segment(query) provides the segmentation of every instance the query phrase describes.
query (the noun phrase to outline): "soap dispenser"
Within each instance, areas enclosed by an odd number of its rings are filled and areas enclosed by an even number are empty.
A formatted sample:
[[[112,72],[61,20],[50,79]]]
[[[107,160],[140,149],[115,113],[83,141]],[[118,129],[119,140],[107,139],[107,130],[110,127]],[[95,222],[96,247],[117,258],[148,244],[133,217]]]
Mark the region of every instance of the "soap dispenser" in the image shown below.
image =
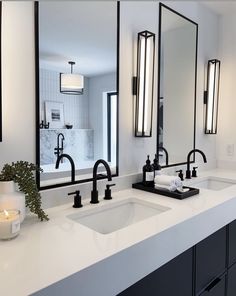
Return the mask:
[[[193,167],[192,173],[192,177],[197,177],[197,171],[195,170],[199,167]]]
[[[154,182],[154,170],[148,155],[147,158],[146,163],[147,164],[143,166],[143,184],[146,186],[153,186]]]
[[[175,171],[178,173],[178,177],[182,180],[180,181],[184,181],[184,177],[182,169]]]
[[[153,166],[152,164],[154,172],[154,177],[158,175],[161,175],[161,166],[159,164],[158,158],[156,153],[155,156],[155,157],[153,161]]]

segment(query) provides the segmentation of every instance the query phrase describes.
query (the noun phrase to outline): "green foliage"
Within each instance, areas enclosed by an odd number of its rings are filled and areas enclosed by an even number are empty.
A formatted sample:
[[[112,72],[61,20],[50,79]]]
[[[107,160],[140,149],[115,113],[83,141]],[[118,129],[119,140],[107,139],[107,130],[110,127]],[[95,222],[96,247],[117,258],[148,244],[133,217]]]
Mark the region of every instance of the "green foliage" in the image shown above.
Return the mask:
[[[34,173],[43,171],[35,165],[26,161],[18,161],[16,162],[12,162],[12,164],[5,164],[1,172],[0,177],[0,181],[13,181],[18,184],[19,190],[25,194],[26,204],[29,208],[31,212],[36,214],[41,221],[45,220],[49,220],[48,216],[45,213],[41,207],[42,202],[41,201],[41,196],[38,190],[36,185]]]

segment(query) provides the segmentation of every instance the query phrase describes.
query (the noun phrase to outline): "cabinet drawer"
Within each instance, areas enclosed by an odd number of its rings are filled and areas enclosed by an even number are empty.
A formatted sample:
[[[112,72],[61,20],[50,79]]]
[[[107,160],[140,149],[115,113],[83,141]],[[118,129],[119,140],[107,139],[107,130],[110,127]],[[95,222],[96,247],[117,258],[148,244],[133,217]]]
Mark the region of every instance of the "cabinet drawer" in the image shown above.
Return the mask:
[[[200,295],[203,296],[225,296],[225,289],[226,277],[224,276],[220,278],[218,278],[212,282],[212,284],[207,287],[205,291]]]
[[[216,278],[216,277],[224,272],[226,267],[226,226],[205,239],[196,245],[196,292],[197,294],[201,291],[206,287],[207,287],[210,282]]]
[[[160,268],[150,274],[119,294],[119,296],[145,296],[143,295],[152,296],[171,296],[175,295],[188,296],[192,296],[192,269],[193,253],[192,249],[190,249],[178,256]]]
[[[228,283],[227,296],[235,296],[236,294],[236,264],[234,264],[230,269],[229,267],[228,274]]]
[[[236,262],[236,220],[229,224],[229,266]]]

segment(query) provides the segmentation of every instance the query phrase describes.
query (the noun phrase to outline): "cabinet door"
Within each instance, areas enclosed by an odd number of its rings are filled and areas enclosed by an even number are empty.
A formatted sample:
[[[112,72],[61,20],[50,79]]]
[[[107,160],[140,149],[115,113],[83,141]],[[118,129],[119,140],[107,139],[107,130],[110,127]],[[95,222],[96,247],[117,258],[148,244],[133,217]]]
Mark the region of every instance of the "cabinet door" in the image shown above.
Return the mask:
[[[236,262],[236,220],[229,224],[229,266]],[[235,294],[236,296],[236,291]]]
[[[205,239],[196,245],[196,292],[197,294],[202,291],[206,287],[207,287],[209,283],[215,279],[216,277],[224,272],[226,267],[226,226]]]
[[[225,284],[226,280],[224,275],[223,277],[219,278],[216,278],[205,290],[201,295],[202,296],[225,296]],[[235,294],[233,295],[235,296]]]
[[[178,256],[160,268],[153,272],[130,287],[118,295],[123,296],[171,296],[175,295],[188,296],[192,296],[192,263],[193,253],[192,249],[190,249]]]
[[[236,264],[234,264],[230,269],[229,267],[228,274],[228,281],[227,296],[235,296],[236,294]]]

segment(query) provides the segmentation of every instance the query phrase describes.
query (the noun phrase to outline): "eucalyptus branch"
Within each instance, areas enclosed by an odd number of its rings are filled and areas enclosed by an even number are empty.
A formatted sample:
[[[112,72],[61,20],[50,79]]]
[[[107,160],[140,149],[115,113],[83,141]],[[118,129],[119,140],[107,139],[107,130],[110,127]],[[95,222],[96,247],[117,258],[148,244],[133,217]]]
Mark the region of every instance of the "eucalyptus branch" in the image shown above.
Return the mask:
[[[26,202],[26,206],[29,208],[32,213],[36,214],[41,221],[50,219],[48,217],[41,207],[42,203],[41,200],[41,196],[38,190],[36,185],[34,173],[42,171],[42,169],[32,163],[25,161],[18,161],[16,162],[12,162],[12,164],[5,164],[1,172],[0,177],[0,181],[13,181],[18,184],[19,190],[23,192],[25,195]]]

